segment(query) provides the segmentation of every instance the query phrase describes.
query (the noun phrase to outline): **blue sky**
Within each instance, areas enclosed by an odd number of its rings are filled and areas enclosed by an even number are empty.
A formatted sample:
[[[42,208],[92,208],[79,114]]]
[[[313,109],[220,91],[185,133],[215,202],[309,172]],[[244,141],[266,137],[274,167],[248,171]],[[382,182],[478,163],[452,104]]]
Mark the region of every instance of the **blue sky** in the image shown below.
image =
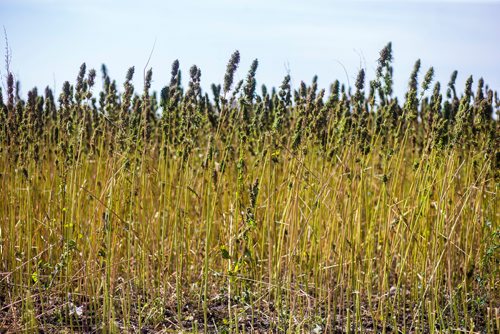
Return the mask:
[[[420,57],[424,71],[430,66],[434,66],[437,79],[446,84],[451,73],[456,68],[459,72],[458,83],[461,88],[468,74],[474,75],[475,81],[482,76],[492,89],[500,90],[500,1],[405,1],[275,0],[225,0],[143,1],[121,0],[0,0],[0,24],[5,27],[12,52],[11,70],[20,81],[23,95],[34,86],[43,88],[48,85],[59,90],[66,79],[74,82],[81,62],[97,69],[105,62],[111,75],[121,85],[128,67],[135,66],[137,90],[142,90],[142,73],[153,45],[155,46],[149,66],[153,67],[153,88],[157,90],[168,83],[171,63],[176,59],[180,61],[186,86],[189,67],[194,63],[202,69],[202,85],[206,90],[211,83],[222,81],[227,61],[234,50],[238,49],[241,54],[241,63],[236,79],[243,79],[253,59],[258,58],[260,63],[257,75],[259,85],[277,86],[289,70],[295,87],[303,80],[309,83],[314,74],[318,74],[320,87],[326,87],[335,79],[353,84],[357,73],[362,66],[368,71],[368,78],[372,78],[379,50],[390,40],[393,44],[396,93],[401,96],[406,86],[413,63]],[[0,43],[2,57],[6,54],[3,37]],[[0,74],[5,75],[3,63]]]

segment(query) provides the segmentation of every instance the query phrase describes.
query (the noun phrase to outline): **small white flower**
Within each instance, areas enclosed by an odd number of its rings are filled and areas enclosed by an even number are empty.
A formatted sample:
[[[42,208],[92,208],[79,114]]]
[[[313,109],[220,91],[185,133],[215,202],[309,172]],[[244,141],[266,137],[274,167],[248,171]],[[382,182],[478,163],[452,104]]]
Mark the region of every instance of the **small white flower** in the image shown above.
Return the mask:
[[[317,323],[315,327],[312,331],[312,333],[317,334],[321,334],[323,331],[322,327],[318,324]]]

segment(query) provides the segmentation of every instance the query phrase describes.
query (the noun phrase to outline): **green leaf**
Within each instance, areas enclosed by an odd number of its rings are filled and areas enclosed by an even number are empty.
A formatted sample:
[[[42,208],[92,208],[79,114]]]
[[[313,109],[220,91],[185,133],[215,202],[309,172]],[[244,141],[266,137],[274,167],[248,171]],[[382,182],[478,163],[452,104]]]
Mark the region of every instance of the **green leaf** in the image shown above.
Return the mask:
[[[221,254],[223,259],[230,259],[230,255],[228,250],[226,246],[221,246],[220,248]]]
[[[34,283],[37,283],[38,281],[38,275],[37,271],[36,271],[32,273],[31,277]]]

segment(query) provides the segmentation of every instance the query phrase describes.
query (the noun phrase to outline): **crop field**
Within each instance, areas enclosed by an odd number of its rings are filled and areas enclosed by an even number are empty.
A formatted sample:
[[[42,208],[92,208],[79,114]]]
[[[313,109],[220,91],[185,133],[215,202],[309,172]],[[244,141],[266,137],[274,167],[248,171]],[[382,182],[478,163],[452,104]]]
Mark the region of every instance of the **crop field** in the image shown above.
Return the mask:
[[[158,93],[151,90],[153,71],[135,73],[133,66],[115,81],[103,65],[99,72],[82,64],[75,80],[64,82],[61,92],[34,89],[21,98],[13,73],[6,71],[0,103],[0,333],[32,332],[47,333],[418,333],[500,333],[500,202],[498,196],[500,177],[500,96],[480,78],[468,78],[464,87],[456,87],[457,72],[451,73],[450,82],[435,82],[433,68],[423,69],[417,60],[402,98],[393,93],[393,52],[391,42],[381,50],[373,78],[367,78],[362,68],[352,88],[336,80],[325,90],[318,87],[317,78],[293,88],[288,74],[277,88],[256,85],[257,59],[240,82],[234,79],[241,57],[237,50],[230,56],[223,82],[204,92],[201,87],[201,70],[193,65],[182,82],[179,61],[172,63],[171,78],[154,77],[167,85]],[[133,87],[133,75],[144,77],[144,86]]]

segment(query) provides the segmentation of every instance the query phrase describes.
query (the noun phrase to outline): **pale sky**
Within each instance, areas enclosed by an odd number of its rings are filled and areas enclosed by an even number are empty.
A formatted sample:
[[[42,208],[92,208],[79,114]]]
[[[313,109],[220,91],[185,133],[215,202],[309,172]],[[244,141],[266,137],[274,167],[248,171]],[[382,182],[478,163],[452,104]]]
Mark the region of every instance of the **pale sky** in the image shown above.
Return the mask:
[[[253,58],[259,58],[258,85],[279,86],[283,76],[290,72],[295,87],[302,81],[310,82],[315,73],[319,76],[319,86],[325,88],[336,79],[352,85],[361,66],[367,70],[369,79],[373,78],[379,51],[391,40],[393,45],[396,94],[402,96],[415,60],[422,59],[421,78],[429,66],[434,66],[437,78],[445,86],[453,69],[459,70],[458,83],[460,91],[467,76],[473,74],[475,83],[480,76],[495,90],[500,90],[500,1],[409,1],[255,0],[188,0],[181,1],[127,0],[0,0],[0,26],[5,26],[12,55],[11,69],[21,84],[23,97],[34,85],[42,89],[48,85],[59,90],[66,79],[74,83],[81,63],[86,61],[88,68],[99,70],[102,63],[106,64],[112,77],[121,88],[128,66],[136,66],[136,90],[142,91],[142,73],[154,43],[155,46],[149,66],[153,67],[153,88],[158,90],[169,82],[171,63],[178,58],[183,72],[183,85],[187,85],[189,67],[195,63],[202,70],[202,87],[208,89],[212,82],[222,83],[227,61],[234,50],[238,49],[241,54],[241,62],[236,79],[244,79]],[[0,71],[4,75],[5,40],[0,41],[2,60]]]

